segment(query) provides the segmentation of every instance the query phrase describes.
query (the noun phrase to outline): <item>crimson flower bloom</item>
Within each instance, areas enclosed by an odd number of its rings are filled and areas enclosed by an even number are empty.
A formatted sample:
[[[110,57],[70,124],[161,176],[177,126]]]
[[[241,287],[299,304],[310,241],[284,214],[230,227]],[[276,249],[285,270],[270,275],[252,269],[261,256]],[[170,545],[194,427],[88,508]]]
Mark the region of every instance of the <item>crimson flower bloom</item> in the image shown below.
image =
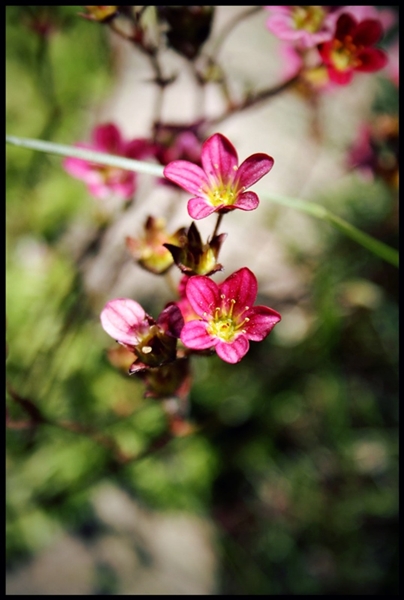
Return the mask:
[[[194,311],[199,315],[199,319],[186,322],[182,329],[180,338],[183,344],[190,349],[199,350],[214,348],[221,359],[229,363],[237,363],[242,359],[249,349],[249,341],[262,341],[281,319],[281,315],[269,307],[257,305],[253,307],[257,294],[257,281],[255,276],[248,268],[244,267],[232,274],[222,283],[218,285],[206,276],[194,276],[189,279],[186,286],[186,296]]]
[[[177,160],[170,163],[164,168],[164,176],[195,196],[188,201],[188,212],[191,217],[196,220],[204,218],[215,212],[224,213],[238,208],[245,211],[255,210],[260,202],[256,193],[245,191],[271,170],[274,162],[273,158],[264,153],[257,153],[250,156],[239,166],[237,152],[229,140],[221,134],[217,133],[206,140],[202,147],[201,156],[202,168],[194,163],[184,160]]]
[[[63,167],[70,175],[85,182],[91,195],[97,198],[106,198],[113,194],[125,200],[130,200],[136,190],[136,174],[130,171],[114,167],[89,162],[79,158],[69,157],[63,161]],[[130,141],[125,141],[117,127],[111,123],[97,126],[93,131],[91,144],[78,142],[75,146],[134,159],[141,159],[151,155],[153,151],[151,143],[145,139],[134,139]]]
[[[380,49],[373,47],[383,35],[383,29],[380,20],[367,18],[359,22],[352,14],[343,13],[338,19],[333,40],[319,44],[318,49],[321,57],[328,70],[329,76],[332,81],[340,85],[348,84],[352,79],[354,71],[373,72],[380,70],[387,64],[387,55]]]

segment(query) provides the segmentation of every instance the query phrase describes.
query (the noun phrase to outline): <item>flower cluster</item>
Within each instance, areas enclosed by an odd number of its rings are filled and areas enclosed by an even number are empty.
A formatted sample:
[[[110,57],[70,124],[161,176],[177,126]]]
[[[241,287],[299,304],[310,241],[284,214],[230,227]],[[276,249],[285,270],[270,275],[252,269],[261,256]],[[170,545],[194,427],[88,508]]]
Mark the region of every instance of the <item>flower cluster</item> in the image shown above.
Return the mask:
[[[180,398],[188,393],[190,386],[189,360],[192,355],[216,353],[219,358],[230,364],[238,363],[247,353],[251,342],[260,342],[266,338],[282,317],[277,311],[264,305],[255,305],[258,291],[258,280],[249,268],[242,267],[218,284],[210,278],[224,268],[218,261],[219,252],[227,234],[216,232],[224,214],[237,209],[249,212],[259,206],[259,198],[255,192],[247,190],[272,169],[274,159],[265,153],[253,154],[239,164],[237,152],[231,142],[220,133],[215,133],[202,144],[199,164],[183,159],[173,160],[164,168],[164,175],[171,183],[182,188],[193,196],[188,202],[188,212],[193,219],[201,219],[217,212],[217,222],[211,238],[204,242],[193,220],[188,228],[182,227],[172,234],[167,232],[165,220],[149,216],[144,225],[144,234],[136,238],[127,236],[126,245],[131,255],[140,266],[152,273],[161,275],[175,265],[182,274],[178,287],[177,297],[167,304],[156,320],[149,315],[137,301],[127,298],[119,298],[108,301],[101,313],[101,326],[123,349],[110,354],[111,362],[142,378],[146,386],[145,396],[161,398],[172,396]]]
[[[372,6],[266,6],[269,16],[266,22],[267,29],[285,43],[282,53],[287,61],[287,74],[299,75],[300,82],[313,89],[326,89],[335,85],[348,85],[352,80],[355,72],[377,72],[385,67],[388,59],[385,51],[376,46],[383,37],[384,28],[392,22],[392,14],[388,11],[379,11]]]

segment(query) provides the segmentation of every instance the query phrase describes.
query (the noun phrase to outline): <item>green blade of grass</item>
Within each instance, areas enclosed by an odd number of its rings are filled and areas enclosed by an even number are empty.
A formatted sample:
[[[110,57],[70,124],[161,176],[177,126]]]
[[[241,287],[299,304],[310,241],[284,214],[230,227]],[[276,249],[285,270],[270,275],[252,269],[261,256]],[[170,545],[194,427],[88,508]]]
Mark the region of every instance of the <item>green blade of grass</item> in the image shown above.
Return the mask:
[[[73,157],[97,163],[156,176],[163,177],[163,166],[151,163],[126,158],[76,147],[39,140],[6,135],[6,143],[38,151],[65,156]],[[340,217],[334,214],[327,209],[314,203],[297,199],[275,195],[267,196],[268,200],[306,213],[330,224],[347,236],[377,256],[396,267],[399,267],[399,252],[360,230]]]
[[[380,258],[396,267],[399,267],[399,255],[398,251],[378,240],[360,230],[351,224],[322,206],[314,203],[293,198],[275,195],[267,195],[266,200],[274,202],[298,210],[328,223],[332,225],[342,233],[356,242]]]

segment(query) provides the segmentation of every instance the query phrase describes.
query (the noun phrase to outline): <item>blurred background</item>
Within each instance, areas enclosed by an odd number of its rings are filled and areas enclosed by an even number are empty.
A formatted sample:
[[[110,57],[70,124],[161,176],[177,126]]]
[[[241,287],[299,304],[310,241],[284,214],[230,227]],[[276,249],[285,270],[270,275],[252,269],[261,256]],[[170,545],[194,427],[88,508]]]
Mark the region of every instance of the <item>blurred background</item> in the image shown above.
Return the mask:
[[[165,278],[143,270],[128,253],[124,236],[138,236],[148,215],[165,218],[171,231],[191,223],[186,208],[187,195],[156,183],[156,178],[139,174],[136,198],[126,207],[91,198],[84,183],[67,174],[59,157],[6,145],[6,263],[7,421],[6,442],[7,594],[331,594],[398,594],[398,270],[322,221],[271,201],[271,196],[285,196],[318,203],[389,246],[398,247],[398,187],[397,172],[398,88],[390,69],[356,76],[351,84],[310,98],[294,87],[227,117],[223,87],[213,77],[202,93],[190,59],[171,45],[159,55],[164,76],[175,80],[165,88],[159,117],[162,122],[188,125],[203,117],[210,120],[209,135],[219,130],[235,144],[241,161],[254,152],[266,152],[276,160],[273,170],[254,186],[262,202],[251,214],[235,211],[225,216],[220,230],[228,234],[219,256],[225,270],[212,276],[218,282],[245,265],[256,274],[259,284],[258,303],[273,307],[283,318],[265,342],[253,344],[242,362],[234,366],[214,357],[193,357],[188,432],[167,437],[166,413],[160,400],[144,398],[144,382],[119,371],[107,358],[112,341],[101,328],[99,314],[107,301],[120,296],[136,299],[155,318],[173,295]],[[86,7],[7,7],[6,12],[6,133],[68,144],[89,140],[95,125],[114,121],[126,139],[151,136],[159,95],[150,58],[105,23],[87,18]],[[200,53],[211,53],[224,71],[232,99],[241,99],[245,90],[262,90],[277,86],[284,79],[279,42],[266,28],[264,7],[213,7],[209,35]],[[377,129],[372,142],[372,161],[354,161],[351,154],[365,123]],[[381,44],[388,52],[397,38],[398,10],[393,5],[391,26]],[[204,239],[211,234],[216,220],[211,216],[197,224]],[[125,464],[120,452],[140,457]],[[170,277],[177,282],[181,274],[173,266]]]

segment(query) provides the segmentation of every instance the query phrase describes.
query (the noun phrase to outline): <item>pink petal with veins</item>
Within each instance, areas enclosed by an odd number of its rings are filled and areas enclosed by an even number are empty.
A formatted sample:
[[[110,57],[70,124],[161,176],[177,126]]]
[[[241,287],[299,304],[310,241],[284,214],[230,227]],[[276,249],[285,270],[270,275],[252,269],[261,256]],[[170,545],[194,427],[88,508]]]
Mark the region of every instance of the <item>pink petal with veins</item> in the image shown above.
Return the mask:
[[[248,339],[243,335],[239,335],[233,342],[229,343],[219,341],[215,349],[219,357],[223,360],[229,363],[234,364],[240,361],[245,355],[249,349],[249,343]]]
[[[187,209],[189,214],[192,219],[199,220],[206,217],[215,212],[217,207],[213,206],[212,204],[208,203],[208,201],[201,197],[197,197],[189,200],[188,202]]]
[[[246,188],[250,187],[268,173],[272,168],[274,163],[274,159],[266,154],[262,153],[257,153],[248,157],[239,167],[237,173],[237,179],[240,185]]]
[[[238,164],[238,155],[233,145],[226,137],[218,133],[213,135],[205,141],[202,147],[201,160],[203,168],[208,176],[226,181],[233,178]]]
[[[199,166],[188,161],[180,160],[169,163],[164,169],[164,176],[168,179],[191,193],[199,196],[201,193],[201,187],[205,185],[207,182],[206,176],[204,172]]]
[[[182,330],[180,338],[184,345],[191,349],[201,350],[213,347],[218,343],[218,339],[213,337],[207,333],[206,328],[207,330],[208,322],[194,320],[185,324]]]
[[[253,210],[257,208],[259,204],[259,198],[255,192],[248,191],[243,193],[239,195],[236,202],[231,206],[225,208],[230,208],[232,209],[237,208],[245,211],[249,211]]]
[[[216,283],[206,276],[193,276],[188,281],[186,287],[186,296],[193,309],[199,316],[204,317],[213,313],[214,309],[219,305],[220,296],[219,295],[219,288]]]
[[[264,306],[255,306],[243,316],[248,317],[249,321],[244,324],[244,329],[246,330],[246,334],[249,339],[253,341],[262,341],[271,332],[274,327],[281,319],[281,315],[271,308]]]
[[[234,308],[234,313],[237,314],[247,307],[251,308],[256,300],[258,285],[255,275],[246,267],[240,269],[228,277],[220,286],[220,294],[224,294],[228,298],[232,298],[236,300],[236,304]]]
[[[140,327],[144,322],[146,314],[143,308],[134,300],[122,298],[118,298],[107,303],[101,313],[100,317],[102,326],[107,333],[118,342],[131,345],[136,345],[139,340],[137,333]]]

